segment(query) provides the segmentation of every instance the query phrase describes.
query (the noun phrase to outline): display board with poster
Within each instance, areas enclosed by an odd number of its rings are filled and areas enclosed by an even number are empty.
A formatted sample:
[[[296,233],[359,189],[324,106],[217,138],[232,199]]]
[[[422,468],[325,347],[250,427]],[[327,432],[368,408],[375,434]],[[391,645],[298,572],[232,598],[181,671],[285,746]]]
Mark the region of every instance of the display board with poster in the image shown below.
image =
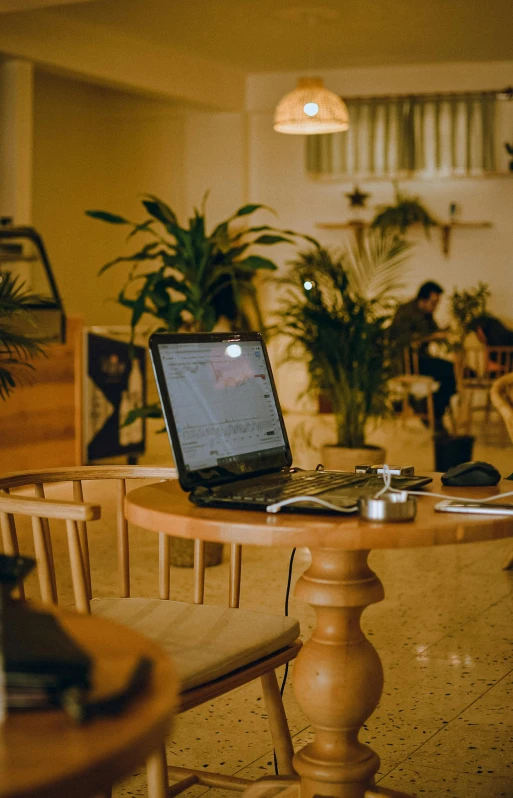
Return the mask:
[[[118,456],[137,457],[145,453],[146,435],[145,420],[139,419],[127,426],[122,426],[130,411],[146,404],[146,351],[144,346],[132,344],[121,338],[87,331],[85,342],[86,349],[85,360],[87,374],[84,390],[84,429],[85,463]]]

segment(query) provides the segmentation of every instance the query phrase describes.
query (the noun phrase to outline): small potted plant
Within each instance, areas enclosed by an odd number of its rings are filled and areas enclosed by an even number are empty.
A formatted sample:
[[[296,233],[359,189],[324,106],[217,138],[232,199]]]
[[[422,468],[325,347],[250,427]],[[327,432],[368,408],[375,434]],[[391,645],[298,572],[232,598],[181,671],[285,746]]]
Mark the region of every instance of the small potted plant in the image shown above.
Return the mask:
[[[486,315],[486,306],[490,293],[488,285],[480,281],[477,286],[469,289],[464,289],[460,291],[455,288],[449,298],[451,315],[455,323],[456,331],[458,340],[457,345],[459,349],[463,348],[464,341],[469,332],[476,332],[476,322],[482,317]]]
[[[440,225],[434,217],[420,201],[418,197],[411,197],[399,191],[397,184],[395,187],[395,204],[380,207],[371,224],[372,227],[384,230],[392,230],[404,236],[410,226],[420,224],[428,237],[431,227]]]
[[[357,463],[384,462],[384,451],[367,443],[366,430],[368,419],[384,417],[388,408],[389,382],[394,366],[390,350],[387,331],[395,305],[392,293],[400,284],[399,279],[410,245],[394,233],[368,229],[359,242],[348,246],[344,251],[333,253],[318,244],[302,252],[290,263],[288,272],[276,281],[283,293],[279,300],[277,333],[287,339],[285,358],[308,364],[309,391],[326,394],[335,417],[337,439],[335,445],[324,448],[323,460],[325,467],[351,471]]]

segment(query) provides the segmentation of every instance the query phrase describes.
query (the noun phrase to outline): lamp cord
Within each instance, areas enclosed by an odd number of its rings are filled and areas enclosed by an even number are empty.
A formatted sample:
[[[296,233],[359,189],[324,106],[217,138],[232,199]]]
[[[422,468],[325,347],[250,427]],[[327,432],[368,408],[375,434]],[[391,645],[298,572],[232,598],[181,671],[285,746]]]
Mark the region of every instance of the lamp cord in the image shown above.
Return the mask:
[[[293,548],[291,554],[289,563],[287,584],[286,589],[285,600],[284,615],[288,617],[290,591],[294,559],[295,558],[296,548]],[[282,699],[288,674],[289,666],[289,662],[286,662],[282,683],[280,689],[280,696]],[[275,751],[273,749],[274,766],[275,774],[278,775],[278,765]]]

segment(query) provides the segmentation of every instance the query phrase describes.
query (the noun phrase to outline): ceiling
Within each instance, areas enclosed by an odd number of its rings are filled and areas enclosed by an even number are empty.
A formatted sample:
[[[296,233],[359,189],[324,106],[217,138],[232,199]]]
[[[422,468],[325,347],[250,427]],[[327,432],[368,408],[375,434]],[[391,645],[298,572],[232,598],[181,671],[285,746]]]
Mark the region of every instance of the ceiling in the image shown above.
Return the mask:
[[[248,72],[261,72],[440,62],[498,60],[513,60],[513,38],[511,34],[511,0],[343,0],[319,0],[317,5],[328,19],[322,20],[317,13],[308,15],[305,11],[312,8],[290,0],[93,0],[89,2],[56,0],[0,0],[0,5],[15,6],[17,10],[24,6],[59,5],[58,13],[78,22],[141,38],[161,47],[169,47],[238,67]],[[25,13],[46,13],[40,10]]]
[[[0,0],[0,14],[10,13],[29,10],[30,9],[63,5],[70,5],[74,3],[87,2],[91,0]]]

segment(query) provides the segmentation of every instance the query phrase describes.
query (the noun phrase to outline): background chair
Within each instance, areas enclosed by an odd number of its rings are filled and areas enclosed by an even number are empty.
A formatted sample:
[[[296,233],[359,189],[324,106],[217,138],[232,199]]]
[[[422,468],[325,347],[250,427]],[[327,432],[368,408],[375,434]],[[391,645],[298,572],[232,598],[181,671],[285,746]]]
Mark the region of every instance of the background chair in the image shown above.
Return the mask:
[[[510,438],[513,444],[513,372],[500,377],[493,382],[490,392],[491,401],[496,410],[499,412],[505,423]],[[513,568],[513,550],[508,555],[503,565],[504,570]]]
[[[413,416],[417,416],[426,421],[433,435],[435,431],[435,423],[433,393],[437,390],[438,384],[432,377],[419,374],[419,362],[418,347],[408,347],[403,348],[402,359],[403,374],[392,378],[389,384],[392,392],[401,403],[401,416],[404,421]],[[425,398],[426,410],[415,410],[415,401],[410,404],[410,397],[420,399]]]
[[[57,528],[50,530],[49,519],[61,519],[65,521],[72,587],[76,608],[85,613],[93,612],[132,627],[154,639],[171,654],[181,682],[180,712],[192,708],[260,677],[279,772],[283,775],[293,775],[292,759],[293,749],[275,671],[277,667],[293,659],[300,649],[298,622],[292,618],[238,609],[240,592],[241,547],[235,543],[231,548],[228,608],[203,604],[204,590],[204,542],[195,540],[194,596],[193,603],[170,601],[169,556],[169,537],[159,534],[159,599],[131,598],[130,562],[128,528],[124,515],[124,501],[127,479],[167,479],[176,477],[175,469],[104,466],[14,473],[0,479],[0,517],[4,550],[8,554],[19,553],[16,519],[19,515],[31,517],[41,598],[46,602],[57,604],[58,590],[53,549]],[[100,495],[106,495],[106,487],[116,491],[117,557],[120,598],[93,598],[87,520],[98,518],[98,506],[84,504],[83,482],[87,480],[100,480]],[[167,771],[172,778],[181,780],[169,789],[169,797],[195,784],[243,791],[251,781],[221,774],[170,766]],[[70,482],[70,501],[57,501],[45,497],[45,485]],[[12,494],[12,490],[32,486],[35,496]],[[148,776],[149,795],[155,779],[153,770]],[[164,750],[160,766],[166,767]],[[163,798],[153,793],[151,798]]]
[[[472,421],[472,414],[477,411],[484,411],[485,423],[489,421],[489,415],[493,405],[490,391],[495,381],[506,374],[513,372],[513,346],[489,346],[485,344],[465,348],[456,362],[456,376],[458,388],[459,402],[458,413],[459,425],[463,432],[469,433]],[[476,396],[484,393],[484,402],[480,404],[475,403]]]

